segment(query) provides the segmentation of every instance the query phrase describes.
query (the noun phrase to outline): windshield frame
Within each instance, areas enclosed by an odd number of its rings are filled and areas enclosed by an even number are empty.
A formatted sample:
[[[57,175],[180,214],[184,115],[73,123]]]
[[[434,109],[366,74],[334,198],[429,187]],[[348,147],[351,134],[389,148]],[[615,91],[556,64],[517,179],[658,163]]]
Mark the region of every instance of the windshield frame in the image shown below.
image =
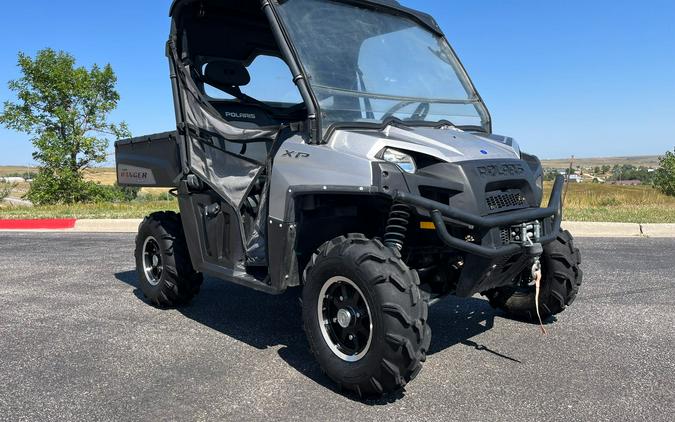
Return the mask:
[[[278,8],[293,0],[276,0],[270,1],[264,0],[271,8],[277,24],[294,62],[296,63],[301,74],[295,78],[297,83],[303,85],[312,101],[312,107],[315,112],[309,116],[312,135],[316,143],[327,143],[335,131],[341,129],[349,129],[382,130],[391,125],[414,127],[442,127],[455,124],[445,119],[434,121],[423,121],[403,120],[393,117],[385,119],[381,122],[366,122],[362,121],[344,122],[333,122],[324,131],[321,107],[316,94],[314,86],[309,82],[308,74],[297,50],[292,36]],[[469,95],[469,100],[437,100],[444,103],[465,103],[474,105],[481,120],[481,126],[466,126],[456,125],[459,129],[492,133],[492,119],[488,109],[460,59],[442,31],[431,16],[393,3],[385,3],[375,0],[318,0],[320,1],[340,3],[370,9],[378,13],[386,13],[412,20],[425,30],[437,37],[446,44],[456,64],[456,69],[457,76]],[[363,92],[354,91],[354,95],[363,95]]]

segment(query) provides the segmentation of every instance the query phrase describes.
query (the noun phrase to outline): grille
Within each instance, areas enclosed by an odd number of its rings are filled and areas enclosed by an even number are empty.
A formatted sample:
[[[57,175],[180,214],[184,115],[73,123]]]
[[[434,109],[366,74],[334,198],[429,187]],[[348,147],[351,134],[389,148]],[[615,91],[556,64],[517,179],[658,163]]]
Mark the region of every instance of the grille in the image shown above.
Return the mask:
[[[506,228],[502,228],[501,230],[500,228],[500,237],[502,244],[502,245],[506,245],[510,243],[510,229]]]
[[[486,200],[488,208],[492,211],[499,211],[503,210],[524,208],[528,206],[527,201],[520,191],[507,191],[487,196]]]

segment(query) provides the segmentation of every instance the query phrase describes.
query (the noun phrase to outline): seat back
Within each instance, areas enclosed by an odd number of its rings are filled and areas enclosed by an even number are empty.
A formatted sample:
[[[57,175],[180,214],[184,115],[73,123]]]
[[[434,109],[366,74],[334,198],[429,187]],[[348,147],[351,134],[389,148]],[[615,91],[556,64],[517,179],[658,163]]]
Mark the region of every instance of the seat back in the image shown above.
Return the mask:
[[[250,74],[243,63],[237,61],[222,59],[211,61],[206,64],[204,68],[204,81],[213,86],[226,92],[231,88],[244,86],[249,84],[251,80]]]

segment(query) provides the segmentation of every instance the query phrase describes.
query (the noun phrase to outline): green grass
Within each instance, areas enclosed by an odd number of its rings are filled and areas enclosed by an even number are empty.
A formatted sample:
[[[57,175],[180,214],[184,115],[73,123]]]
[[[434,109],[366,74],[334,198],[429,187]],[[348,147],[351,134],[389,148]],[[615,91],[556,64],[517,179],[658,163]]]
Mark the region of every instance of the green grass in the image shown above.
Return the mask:
[[[626,206],[621,207],[609,207],[587,208],[567,208],[564,213],[564,220],[569,221],[594,222],[610,222],[633,223],[675,223],[675,209],[664,209],[659,207],[649,206],[636,207]]]
[[[114,219],[141,218],[153,212],[165,210],[178,211],[178,206],[176,200],[162,201],[134,201],[126,203],[108,203],[86,204],[64,205],[40,206],[30,208],[26,207],[19,207],[4,205],[0,206],[0,219],[33,219],[66,218],[89,219]]]

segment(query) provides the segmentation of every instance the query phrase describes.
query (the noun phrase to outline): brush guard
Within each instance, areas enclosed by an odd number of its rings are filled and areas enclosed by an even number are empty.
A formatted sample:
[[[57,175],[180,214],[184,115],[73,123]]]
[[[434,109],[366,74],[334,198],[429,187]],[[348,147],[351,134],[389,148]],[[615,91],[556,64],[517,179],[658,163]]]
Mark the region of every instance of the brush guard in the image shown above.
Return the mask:
[[[558,176],[555,181],[547,208],[533,208],[502,213],[485,217],[465,212],[454,207],[413,194],[399,191],[393,193],[394,202],[411,205],[428,212],[434,224],[437,235],[448,246],[457,250],[487,258],[496,258],[524,253],[531,256],[539,256],[544,251],[542,246],[555,240],[559,232],[562,219],[562,196],[564,181],[563,176]],[[452,236],[445,225],[453,223],[473,229],[478,228],[488,230],[497,228],[509,230],[509,242],[503,245],[489,246],[474,243]]]

